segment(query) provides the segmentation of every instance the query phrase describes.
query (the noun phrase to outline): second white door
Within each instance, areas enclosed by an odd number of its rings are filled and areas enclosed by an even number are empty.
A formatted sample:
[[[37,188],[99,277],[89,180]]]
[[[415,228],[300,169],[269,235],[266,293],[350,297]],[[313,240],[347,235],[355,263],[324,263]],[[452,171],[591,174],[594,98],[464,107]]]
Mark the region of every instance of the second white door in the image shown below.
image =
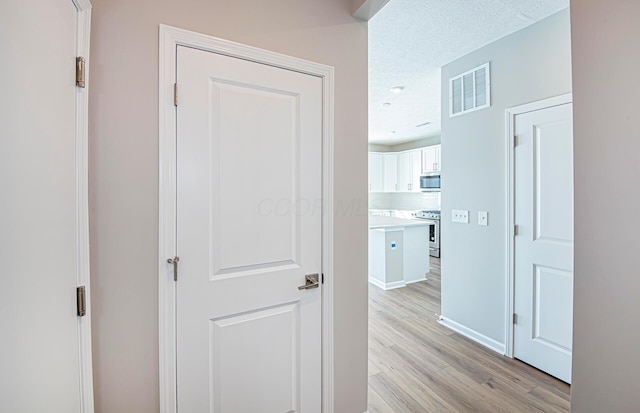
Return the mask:
[[[177,390],[178,410],[182,412],[252,413],[321,412],[321,287],[301,290],[307,275],[316,274],[321,278],[322,80],[317,77],[214,53],[179,46],[177,53],[177,81],[179,89],[177,115],[177,250],[180,257],[177,290]]]
[[[514,356],[566,382],[571,380],[573,285],[573,241],[574,237],[573,214],[573,150],[572,105],[568,103],[516,116],[515,125],[516,136],[515,159],[515,221],[518,229],[515,240],[515,310],[518,319],[514,326]]]

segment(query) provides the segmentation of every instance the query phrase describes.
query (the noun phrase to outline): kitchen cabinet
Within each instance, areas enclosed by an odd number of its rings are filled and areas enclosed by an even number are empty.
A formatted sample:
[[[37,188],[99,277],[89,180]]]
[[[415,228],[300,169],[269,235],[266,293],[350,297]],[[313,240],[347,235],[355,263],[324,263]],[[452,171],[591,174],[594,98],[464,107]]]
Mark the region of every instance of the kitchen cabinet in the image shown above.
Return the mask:
[[[384,189],[384,173],[383,154],[379,153],[369,152],[369,192],[382,192]]]
[[[420,192],[420,176],[426,173],[436,172],[440,172],[440,145],[435,145],[429,147],[401,152],[391,152],[385,153],[369,152],[369,192]]]
[[[430,271],[428,250],[429,246],[429,225],[435,225],[424,220],[412,220],[380,216],[370,216],[369,221],[369,282],[385,290],[402,287],[411,283],[425,280],[425,274]]]
[[[413,150],[411,151],[402,152],[398,154],[398,159],[397,186],[399,192],[420,192],[420,176],[422,172],[422,155],[421,150]]]
[[[398,191],[398,183],[397,179],[398,173],[398,157],[396,153],[385,153],[383,156],[383,171],[384,169],[383,188],[384,192],[394,192]]]
[[[409,152],[411,153],[411,179],[410,192],[421,192],[420,185],[420,177],[422,174],[422,151],[420,149]]]
[[[436,172],[440,171],[441,167],[440,160],[441,162],[441,145],[434,145],[422,149],[422,173],[427,173]]]
[[[403,152],[398,154],[397,159],[397,190],[400,192],[409,192],[411,183],[412,163],[412,158],[410,152]]]

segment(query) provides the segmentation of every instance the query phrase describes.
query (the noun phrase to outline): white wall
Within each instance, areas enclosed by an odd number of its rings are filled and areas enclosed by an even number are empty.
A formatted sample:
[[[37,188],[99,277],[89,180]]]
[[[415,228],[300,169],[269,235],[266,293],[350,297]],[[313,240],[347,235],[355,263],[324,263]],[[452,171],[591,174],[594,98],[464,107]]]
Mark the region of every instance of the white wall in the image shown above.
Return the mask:
[[[367,346],[367,25],[352,18],[352,0],[234,0],[93,0],[93,18],[90,71],[90,157],[91,267],[93,302],[93,352],[96,412],[156,413],[159,409],[158,382],[158,160],[158,24],[164,23],[314,61],[335,67],[335,253],[335,351],[336,373],[334,386],[336,413],[360,413],[366,410]]]
[[[442,126],[442,315],[495,341],[504,344],[505,302],[505,220],[506,208],[505,181],[506,177],[504,135],[506,108],[571,92],[570,30],[569,11],[564,10],[538,23],[488,45],[443,67],[442,72],[442,106],[448,108],[449,78],[491,61],[491,107],[452,118],[448,117],[448,110],[443,110]],[[465,209],[470,211],[470,224],[455,224],[451,222],[451,209]],[[477,211],[489,211],[489,226],[477,226]]]
[[[640,394],[638,390],[638,373],[640,369],[640,272],[639,268],[640,224],[638,213],[640,206],[640,135],[638,127],[640,108],[640,78],[638,74],[640,66],[640,2],[633,0],[582,0],[571,3],[574,116],[575,216],[574,346],[571,409],[574,413],[640,412]]]

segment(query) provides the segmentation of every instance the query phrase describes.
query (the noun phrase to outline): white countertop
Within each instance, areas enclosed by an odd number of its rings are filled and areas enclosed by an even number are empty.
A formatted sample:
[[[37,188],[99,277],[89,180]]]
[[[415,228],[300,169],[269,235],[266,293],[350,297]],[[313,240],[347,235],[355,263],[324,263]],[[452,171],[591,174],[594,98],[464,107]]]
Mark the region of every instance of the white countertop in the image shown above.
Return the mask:
[[[435,225],[434,221],[422,219],[407,219],[384,216],[369,216],[369,229],[401,228],[406,227],[414,227],[431,225]]]

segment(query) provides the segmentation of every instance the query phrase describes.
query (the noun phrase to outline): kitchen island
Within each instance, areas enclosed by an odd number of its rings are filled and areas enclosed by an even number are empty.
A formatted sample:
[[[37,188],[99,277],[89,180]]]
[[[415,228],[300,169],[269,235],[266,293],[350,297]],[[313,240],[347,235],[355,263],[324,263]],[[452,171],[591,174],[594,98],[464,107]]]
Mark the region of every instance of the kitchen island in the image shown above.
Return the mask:
[[[369,282],[385,290],[402,287],[410,283],[426,280],[426,274],[430,271],[429,262],[429,225],[436,225],[433,221],[421,219],[407,219],[384,216],[369,216]]]

